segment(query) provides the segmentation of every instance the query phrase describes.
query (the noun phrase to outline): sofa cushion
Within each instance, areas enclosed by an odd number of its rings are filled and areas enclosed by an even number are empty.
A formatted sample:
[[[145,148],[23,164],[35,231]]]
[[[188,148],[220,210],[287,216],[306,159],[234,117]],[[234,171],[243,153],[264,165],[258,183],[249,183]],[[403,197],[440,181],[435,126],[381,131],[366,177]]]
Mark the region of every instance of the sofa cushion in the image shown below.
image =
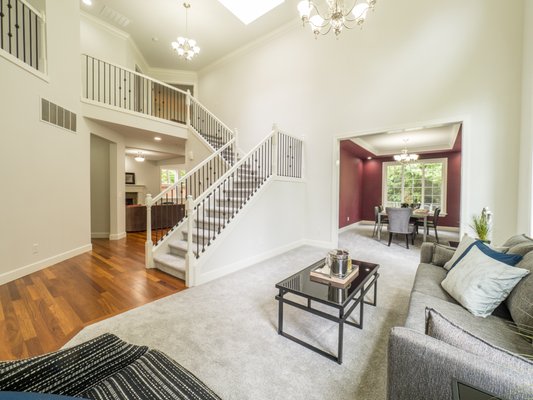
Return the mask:
[[[450,321],[486,341],[494,345],[505,349],[511,352],[521,354],[533,354],[533,349],[530,343],[523,338],[511,324],[511,321],[492,315],[485,318],[476,317],[459,305],[438,298],[431,295],[418,292],[412,292],[410,302],[408,316],[405,325],[406,327],[423,333],[425,330],[425,311],[426,307],[434,309],[446,316]]]
[[[507,240],[502,246],[511,248],[512,247],[522,243],[529,243],[533,242],[533,239],[529,237],[524,234],[518,234],[520,235],[515,235],[508,239]]]
[[[442,287],[456,300],[473,314],[481,317],[485,317],[491,314],[501,302],[505,300],[514,287],[530,271],[512,266],[519,262],[523,258],[519,256],[500,253],[490,249],[480,242],[475,242],[469,248],[456,262],[449,271],[446,277],[441,283]]]
[[[201,400],[214,400],[221,399],[195,376],[182,366],[159,351],[151,350],[128,366],[82,392],[79,396],[87,399],[104,400],[108,399],[117,400],[165,400],[175,399],[184,400],[188,399]]]
[[[476,242],[476,240],[465,234],[462,238],[454,254],[450,260],[444,264],[444,268],[447,270],[451,269],[451,268],[456,262],[468,249],[472,244]]]
[[[444,290],[440,284],[445,277],[447,272],[444,268],[431,264],[426,264],[422,263],[418,267],[415,278],[414,285],[412,290],[429,295],[434,296],[440,299],[457,304],[457,302]]]
[[[495,363],[501,365],[506,369],[510,369],[519,374],[526,372],[532,373],[533,368],[533,361],[527,359],[518,355],[501,348],[493,345],[476,336],[459,326],[450,321],[440,313],[432,309],[426,309],[426,334],[460,349],[476,355]]]
[[[506,301],[507,306],[514,322],[517,326],[519,331],[530,336],[531,337],[533,329],[533,252],[529,252],[516,267],[529,270],[530,274],[519,282],[511,292]]]
[[[530,242],[525,242],[517,244],[509,248],[509,249],[507,253],[510,254],[515,254],[519,255],[524,256],[533,250],[533,241],[528,241]]]
[[[98,382],[125,367],[141,356],[147,351],[147,347],[131,345],[110,334],[104,334],[94,339],[76,346],[56,352],[33,358],[23,360],[0,362],[0,391],[17,391],[38,392],[71,396],[75,396],[87,387]]]
[[[442,267],[454,256],[455,252],[455,248],[438,244],[434,245],[433,255],[431,263],[437,266]]]

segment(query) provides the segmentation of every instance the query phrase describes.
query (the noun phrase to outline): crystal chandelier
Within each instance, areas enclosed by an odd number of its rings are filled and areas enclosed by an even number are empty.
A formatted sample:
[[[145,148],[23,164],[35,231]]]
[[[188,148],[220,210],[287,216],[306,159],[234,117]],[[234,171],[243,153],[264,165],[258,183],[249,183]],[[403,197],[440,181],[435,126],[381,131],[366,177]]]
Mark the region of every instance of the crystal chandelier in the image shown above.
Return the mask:
[[[326,12],[321,13],[315,1],[304,0],[299,2],[297,7],[304,26],[308,23],[316,37],[320,34],[325,35],[329,33],[332,29],[337,37],[342,32],[343,28],[352,29],[357,26],[361,26],[365,21],[369,9],[374,9],[377,0],[352,0],[348,1],[338,0],[325,0],[328,8]]]
[[[172,46],[173,48],[181,58],[185,58],[187,61],[192,60],[194,56],[199,55],[200,49],[195,40],[179,36],[175,42],[172,42]],[[186,13],[186,34],[188,37],[188,11],[190,7],[190,3],[183,3]]]
[[[402,164],[407,164],[414,161],[418,160],[419,156],[418,154],[411,153],[408,153],[407,146],[408,139],[404,139],[405,145],[406,146],[402,149],[400,154],[397,154],[393,156],[394,160]]]

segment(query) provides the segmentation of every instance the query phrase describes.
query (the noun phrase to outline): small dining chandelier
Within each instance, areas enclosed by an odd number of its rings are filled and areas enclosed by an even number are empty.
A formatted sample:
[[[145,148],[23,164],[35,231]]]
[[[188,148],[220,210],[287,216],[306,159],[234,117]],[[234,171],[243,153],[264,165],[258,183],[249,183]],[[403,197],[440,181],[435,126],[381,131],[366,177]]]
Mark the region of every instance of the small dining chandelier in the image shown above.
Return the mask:
[[[418,154],[410,153],[408,153],[407,146],[408,139],[404,139],[405,147],[402,149],[400,154],[397,154],[393,156],[394,160],[402,164],[407,164],[414,161],[418,160],[419,156]]]
[[[189,61],[193,59],[200,52],[200,48],[195,41],[196,40],[181,36],[177,38],[177,41],[172,42],[172,47],[177,53],[179,57],[184,58]],[[185,16],[186,21],[185,22],[186,29],[185,30],[186,36],[188,36],[188,11],[190,7],[191,7],[189,3],[183,3],[184,8],[186,13]]]
[[[377,0],[353,0],[349,1],[339,0],[325,0],[328,9],[324,12],[320,12],[320,8],[315,1],[303,0],[297,6],[303,25],[309,24],[315,36],[328,34],[332,29],[337,37],[344,28],[351,29],[357,26],[361,26],[365,22],[367,15],[369,9],[373,10]]]

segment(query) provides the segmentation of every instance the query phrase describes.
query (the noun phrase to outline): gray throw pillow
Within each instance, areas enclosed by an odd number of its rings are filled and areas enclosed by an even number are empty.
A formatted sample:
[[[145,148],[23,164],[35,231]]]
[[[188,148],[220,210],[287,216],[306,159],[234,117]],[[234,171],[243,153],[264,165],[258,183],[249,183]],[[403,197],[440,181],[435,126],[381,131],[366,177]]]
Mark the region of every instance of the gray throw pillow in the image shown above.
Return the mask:
[[[515,266],[520,268],[529,270],[531,273],[520,281],[511,292],[506,301],[506,303],[512,318],[519,331],[531,339],[533,335],[533,252],[530,252],[524,256],[524,258]]]
[[[521,235],[515,235],[508,239],[502,246],[507,247],[512,247],[521,243],[532,243],[533,239],[530,238],[524,234],[519,234]]]
[[[455,248],[438,244],[435,244],[434,246],[432,259],[431,264],[442,267],[452,258],[455,252]]]
[[[525,358],[493,345],[479,338],[451,322],[440,313],[430,308],[426,308],[426,334],[459,349],[484,358],[500,365],[507,369],[511,369],[520,374],[523,373],[531,374],[533,367],[533,361]]]
[[[527,242],[523,242],[510,247],[507,253],[510,254],[515,254],[519,255],[524,256],[533,250],[533,241],[529,241]]]

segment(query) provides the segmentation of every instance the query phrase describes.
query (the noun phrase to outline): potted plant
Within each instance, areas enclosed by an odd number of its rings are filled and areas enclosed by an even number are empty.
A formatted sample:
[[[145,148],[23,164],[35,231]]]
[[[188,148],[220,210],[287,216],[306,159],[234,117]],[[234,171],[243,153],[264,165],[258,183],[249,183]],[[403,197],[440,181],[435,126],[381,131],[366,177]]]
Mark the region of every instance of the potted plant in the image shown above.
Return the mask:
[[[476,234],[478,239],[486,243],[490,243],[490,240],[488,240],[488,236],[490,231],[490,224],[489,219],[487,213],[482,212],[479,216],[475,214],[472,218],[472,224],[470,225]]]

